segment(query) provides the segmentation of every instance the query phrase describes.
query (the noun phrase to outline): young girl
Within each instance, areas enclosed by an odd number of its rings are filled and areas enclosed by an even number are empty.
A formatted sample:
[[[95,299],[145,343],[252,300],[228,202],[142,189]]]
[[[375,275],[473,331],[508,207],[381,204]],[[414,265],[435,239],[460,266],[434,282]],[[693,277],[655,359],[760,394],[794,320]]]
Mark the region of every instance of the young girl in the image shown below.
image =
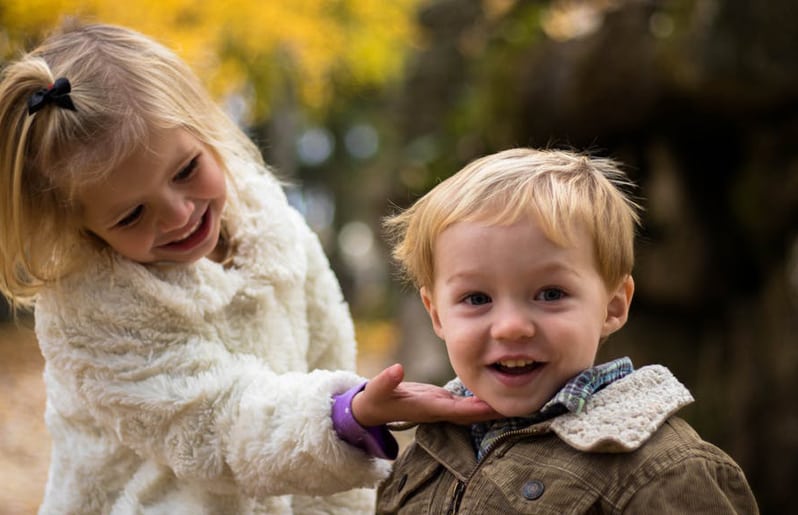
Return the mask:
[[[18,306],[35,306],[36,333],[46,362],[44,373],[48,397],[46,420],[52,439],[51,471],[40,513],[270,513],[373,513],[373,491],[368,489],[388,473],[389,463],[375,457],[395,457],[397,447],[382,424],[395,420],[467,422],[492,416],[485,403],[461,400],[434,386],[402,383],[401,366],[389,367],[368,384],[354,372],[355,348],[352,323],[341,292],[316,237],[287,202],[277,181],[267,170],[256,148],[210,99],[188,67],[166,48],[133,31],[113,26],[97,25],[68,28],[5,69],[0,84],[0,192],[0,290]]]

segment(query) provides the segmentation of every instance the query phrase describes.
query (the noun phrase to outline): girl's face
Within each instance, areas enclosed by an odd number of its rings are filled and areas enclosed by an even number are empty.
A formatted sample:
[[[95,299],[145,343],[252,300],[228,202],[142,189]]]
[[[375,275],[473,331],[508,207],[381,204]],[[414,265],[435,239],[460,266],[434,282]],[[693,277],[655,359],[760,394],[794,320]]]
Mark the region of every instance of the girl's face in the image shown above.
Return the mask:
[[[452,367],[466,387],[504,416],[527,416],[540,409],[572,377],[593,365],[601,338],[617,330],[625,323],[633,290],[631,276],[615,289],[607,289],[597,269],[591,239],[586,231],[575,231],[574,246],[561,247],[551,242],[534,222],[524,220],[508,226],[490,226],[468,222],[455,223],[441,233],[435,244],[435,276],[432,289],[422,289],[422,299],[431,317],[435,331],[445,342]]]
[[[77,197],[83,208],[83,223],[85,228],[101,239],[121,255],[140,263],[169,262],[174,263],[190,263],[211,255],[216,248],[221,228],[220,220],[226,197],[226,185],[224,171],[215,157],[200,141],[184,129],[174,128],[155,131],[147,147],[127,159],[105,179],[84,188]]]

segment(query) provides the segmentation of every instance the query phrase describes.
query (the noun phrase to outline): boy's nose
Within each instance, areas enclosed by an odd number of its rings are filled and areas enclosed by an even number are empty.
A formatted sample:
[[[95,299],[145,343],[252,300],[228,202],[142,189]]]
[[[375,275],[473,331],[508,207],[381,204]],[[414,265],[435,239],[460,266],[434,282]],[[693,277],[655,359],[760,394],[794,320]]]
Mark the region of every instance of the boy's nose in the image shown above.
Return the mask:
[[[499,310],[491,328],[492,337],[497,340],[508,341],[513,341],[532,337],[535,332],[535,326],[529,314],[523,308],[516,306],[505,306]]]

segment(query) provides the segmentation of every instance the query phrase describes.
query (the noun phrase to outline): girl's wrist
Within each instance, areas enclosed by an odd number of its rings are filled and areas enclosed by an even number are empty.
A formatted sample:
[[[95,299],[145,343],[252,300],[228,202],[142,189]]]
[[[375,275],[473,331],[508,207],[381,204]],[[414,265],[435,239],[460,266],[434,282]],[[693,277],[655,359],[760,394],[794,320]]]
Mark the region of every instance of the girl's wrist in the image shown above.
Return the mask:
[[[372,456],[385,459],[395,459],[398,454],[398,445],[395,439],[385,425],[379,425],[367,427],[361,425],[355,417],[353,411],[353,401],[360,392],[364,389],[367,382],[363,382],[341,394],[333,396],[332,417],[333,427],[337,435],[346,442],[365,451]]]
[[[379,422],[372,421],[363,416],[362,402],[363,398],[363,391],[367,383],[363,383],[359,390],[355,392],[350,401],[352,417],[359,425],[366,427],[371,427],[380,425]]]

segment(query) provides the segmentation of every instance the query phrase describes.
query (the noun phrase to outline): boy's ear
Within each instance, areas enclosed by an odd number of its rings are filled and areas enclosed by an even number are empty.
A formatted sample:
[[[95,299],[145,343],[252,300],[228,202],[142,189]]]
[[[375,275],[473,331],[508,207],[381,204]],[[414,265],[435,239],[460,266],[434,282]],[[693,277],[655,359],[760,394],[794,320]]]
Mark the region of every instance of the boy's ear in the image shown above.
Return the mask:
[[[437,309],[436,309],[431,291],[424,287],[420,287],[420,295],[425,308],[429,315],[432,323],[434,332],[439,338],[444,339],[442,326],[440,322],[440,318]]]
[[[614,292],[611,293],[607,307],[607,312],[602,331],[602,336],[606,337],[623,327],[627,321],[630,307],[634,291],[634,281],[631,275],[627,275],[621,282]]]

